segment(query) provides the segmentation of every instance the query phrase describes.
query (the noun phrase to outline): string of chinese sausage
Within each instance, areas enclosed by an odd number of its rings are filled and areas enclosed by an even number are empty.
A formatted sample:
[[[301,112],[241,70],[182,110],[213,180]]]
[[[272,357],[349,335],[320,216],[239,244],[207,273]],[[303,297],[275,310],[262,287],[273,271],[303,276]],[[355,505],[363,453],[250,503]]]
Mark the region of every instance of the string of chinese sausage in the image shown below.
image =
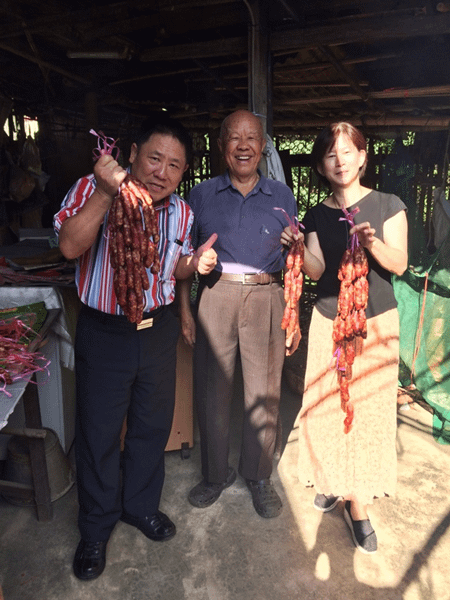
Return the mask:
[[[344,434],[351,432],[354,412],[354,407],[349,395],[349,382],[352,377],[352,366],[355,358],[357,337],[364,340],[367,336],[367,327],[365,310],[367,306],[369,288],[367,278],[369,268],[366,254],[358,239],[357,235],[353,234],[350,238],[348,247],[345,251],[341,260],[338,272],[338,277],[341,283],[338,299],[337,315],[333,324],[333,338],[336,348],[334,353],[340,390],[341,408],[346,415],[344,422]],[[350,227],[354,227],[354,215],[360,211],[358,207],[349,212],[343,207],[344,216],[340,219],[348,222]]]
[[[130,322],[139,324],[142,320],[145,303],[144,291],[149,289],[148,267],[154,275],[160,271],[160,259],[158,250],[159,234],[158,219],[153,205],[153,201],[145,185],[130,174],[127,174],[116,195],[109,210],[108,225],[110,256],[110,264],[115,273],[113,281],[117,302]],[[104,135],[101,131],[97,134],[92,128],[89,133],[98,136],[98,147],[93,151],[94,161],[104,154],[111,154],[117,160],[120,151],[116,145],[116,141]]]
[[[301,340],[300,322],[299,320],[300,316],[299,301],[302,293],[303,285],[303,274],[302,270],[304,259],[304,243],[299,240],[295,240],[292,244],[286,256],[286,271],[284,275],[284,299],[286,304],[281,324],[281,328],[286,331],[286,348],[290,348],[297,334]],[[284,214],[293,233],[298,235],[301,224],[295,216],[291,218],[284,209],[276,207],[275,210],[281,210]]]
[[[37,352],[30,352],[28,348],[29,339],[35,332],[24,322],[23,318],[13,317],[9,319],[0,320],[0,391],[11,397],[11,394],[6,390],[6,386],[23,379],[27,378],[35,372],[47,370],[50,361],[41,354]],[[34,321],[35,315],[31,314],[25,316],[30,321]]]

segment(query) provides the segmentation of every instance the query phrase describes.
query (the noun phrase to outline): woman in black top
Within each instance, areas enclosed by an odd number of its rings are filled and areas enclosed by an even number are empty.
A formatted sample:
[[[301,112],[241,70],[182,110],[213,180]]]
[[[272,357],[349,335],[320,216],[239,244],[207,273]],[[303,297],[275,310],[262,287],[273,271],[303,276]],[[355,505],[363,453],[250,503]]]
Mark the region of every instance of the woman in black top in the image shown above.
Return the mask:
[[[303,222],[305,227],[304,233],[295,234],[287,227],[282,235],[282,243],[289,246],[295,238],[303,239],[305,243],[304,272],[317,282],[317,301],[313,311],[309,335],[307,366],[302,406],[298,419],[299,429],[299,477],[307,485],[315,486],[317,494],[314,501],[314,507],[323,512],[331,511],[341,500],[345,500],[344,515],[356,546],[366,554],[377,550],[377,539],[367,513],[367,506],[376,497],[394,494],[396,482],[396,404],[398,369],[398,316],[391,281],[391,272],[401,276],[407,265],[407,234],[406,207],[398,197],[371,190],[360,183],[367,163],[366,143],[361,133],[350,124],[340,122],[326,128],[317,136],[312,153],[313,166],[319,176],[328,182],[331,193],[323,202],[308,211]],[[367,338],[358,343],[348,392],[355,410],[351,431],[344,433],[339,384],[335,362],[336,345],[333,341],[333,321],[337,313],[337,302],[340,286],[338,275],[339,263],[354,233],[364,250],[369,262],[368,284]],[[351,212],[354,222],[345,219],[344,210]]]

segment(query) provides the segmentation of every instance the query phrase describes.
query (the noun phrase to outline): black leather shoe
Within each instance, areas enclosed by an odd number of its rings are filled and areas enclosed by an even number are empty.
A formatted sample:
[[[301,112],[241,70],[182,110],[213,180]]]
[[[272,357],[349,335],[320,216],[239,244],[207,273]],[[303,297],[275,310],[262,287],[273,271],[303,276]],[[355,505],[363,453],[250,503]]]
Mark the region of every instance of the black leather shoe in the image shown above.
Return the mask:
[[[107,541],[91,542],[81,539],[78,545],[73,562],[73,568],[75,576],[79,579],[84,580],[91,580],[100,576],[105,568],[106,562],[106,549]]]
[[[126,513],[122,513],[121,520],[126,523],[135,527],[141,531],[145,536],[154,541],[165,541],[174,537],[176,530],[175,524],[169,519],[170,518],[159,510],[155,514],[144,517],[135,517]]]

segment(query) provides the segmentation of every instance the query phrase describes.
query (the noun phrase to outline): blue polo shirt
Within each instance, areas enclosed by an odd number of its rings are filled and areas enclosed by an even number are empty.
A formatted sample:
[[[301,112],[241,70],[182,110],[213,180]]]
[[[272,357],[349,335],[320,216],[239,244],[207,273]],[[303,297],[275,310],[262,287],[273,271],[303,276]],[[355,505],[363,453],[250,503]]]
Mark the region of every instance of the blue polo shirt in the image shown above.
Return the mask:
[[[195,249],[215,233],[219,235],[214,247],[218,255],[217,270],[226,273],[273,273],[283,269],[285,262],[283,257],[280,236],[283,230],[289,224],[282,211],[274,210],[275,207],[283,208],[290,217],[297,216],[297,208],[295,199],[289,187],[281,182],[261,177],[254,189],[245,197],[233,186],[228,173],[200,183],[191,190],[188,201],[194,213],[194,225],[192,231],[192,242]]]

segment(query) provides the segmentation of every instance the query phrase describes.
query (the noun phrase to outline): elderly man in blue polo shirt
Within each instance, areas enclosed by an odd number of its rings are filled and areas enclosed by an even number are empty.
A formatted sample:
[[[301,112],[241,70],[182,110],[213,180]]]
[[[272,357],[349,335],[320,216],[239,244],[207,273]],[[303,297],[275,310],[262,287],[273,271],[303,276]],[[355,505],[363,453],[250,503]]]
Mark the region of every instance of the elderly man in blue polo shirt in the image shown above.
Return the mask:
[[[236,471],[229,463],[230,409],[237,356],[239,351],[244,381],[244,415],[241,451],[238,472],[244,479],[251,493],[255,509],[262,518],[276,517],[282,511],[282,502],[271,481],[283,364],[285,353],[285,333],[280,327],[285,305],[280,277],[285,263],[280,244],[280,236],[287,223],[282,212],[274,209],[280,206],[291,216],[297,214],[296,202],[290,189],[283,183],[265,178],[257,168],[266,144],[260,119],[246,110],[239,110],[226,117],[221,128],[219,146],[228,168],[225,174],[197,185],[190,193],[189,203],[194,213],[193,244],[197,248],[215,232],[219,233],[215,246],[218,256],[217,266],[210,275],[200,278],[194,362],[195,393],[201,439],[202,481],[189,492],[189,502],[200,509],[209,506],[218,499],[222,491],[236,480]]]

